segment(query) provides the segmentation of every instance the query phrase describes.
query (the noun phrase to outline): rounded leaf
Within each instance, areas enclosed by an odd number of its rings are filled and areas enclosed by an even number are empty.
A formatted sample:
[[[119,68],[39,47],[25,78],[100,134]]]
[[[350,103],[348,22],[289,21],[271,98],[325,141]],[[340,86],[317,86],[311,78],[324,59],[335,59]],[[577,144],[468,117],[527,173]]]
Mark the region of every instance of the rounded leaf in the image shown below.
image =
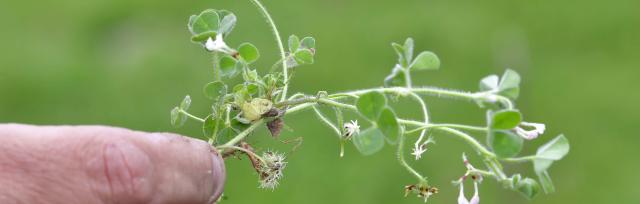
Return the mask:
[[[536,159],[533,160],[534,168],[535,172],[539,173],[545,171],[552,165],[554,161],[562,159],[568,153],[570,148],[568,140],[564,135],[560,135],[555,138],[549,142],[542,146],[538,148],[536,155]]]
[[[375,91],[371,91],[360,96],[356,102],[356,106],[359,112],[365,117],[371,121],[376,121],[378,118],[382,110],[386,107],[387,101],[385,95],[379,92]]]
[[[498,87],[499,91],[499,94],[502,95],[511,99],[516,99],[519,95],[519,86],[521,79],[518,73],[513,70],[509,69],[507,69],[503,75],[501,79]]]
[[[524,140],[523,138],[509,131],[491,131],[490,139],[490,143],[493,150],[496,155],[501,158],[508,158],[513,157],[519,154],[522,149]]]
[[[217,99],[221,96],[224,96],[227,92],[227,86],[221,81],[216,81],[206,84],[203,91],[206,98],[214,100]]]
[[[491,127],[492,129],[501,130],[510,130],[514,128],[519,125],[522,119],[522,115],[521,114],[518,110],[512,110],[501,110],[494,113],[492,119],[491,123]]]
[[[259,57],[260,55],[258,50],[253,44],[249,43],[244,43],[239,46],[238,51],[241,57],[248,63],[252,63],[256,61]]]
[[[536,180],[529,178],[526,178],[519,180],[516,185],[516,190],[522,194],[522,195],[528,199],[532,199],[534,197],[539,193],[540,187],[540,186]]]
[[[205,41],[209,37],[215,37],[218,32],[219,28],[220,18],[216,10],[209,9],[204,11],[195,17],[191,17],[189,23],[189,29],[193,35],[192,40],[197,41]]]
[[[301,47],[311,49],[315,49],[316,43],[315,44],[315,39],[312,37],[306,37],[302,39],[301,43]]]
[[[237,61],[234,58],[227,56],[225,56],[221,58],[219,62],[220,70],[221,75],[225,77],[231,77],[235,76],[238,72],[238,68],[237,70],[236,65]]]
[[[291,35],[288,40],[288,45],[290,53],[295,53],[298,49],[300,46],[300,39],[295,35]]]
[[[219,26],[219,30],[218,32],[223,34],[225,36],[229,34],[233,29],[235,26],[237,20],[236,16],[232,13],[230,13],[222,17],[222,19]]]
[[[211,138],[215,139],[214,136],[215,136],[214,134],[216,127],[216,126],[219,121],[214,118],[213,115],[208,115],[205,119],[204,123],[203,124],[202,129],[204,136],[204,138]]]
[[[428,51],[424,51],[419,54],[411,64],[410,66],[409,66],[411,70],[434,70],[439,69],[440,65],[440,61],[438,57],[433,53]]]
[[[381,112],[378,119],[376,124],[383,134],[392,144],[397,142],[402,130],[401,129],[397,121],[396,115],[395,114],[389,107],[385,107]]]
[[[369,128],[365,130],[354,136],[352,140],[354,145],[355,145],[356,149],[364,155],[371,155],[381,150],[384,146],[384,137],[380,130],[373,128]]]
[[[309,49],[303,49],[299,50],[294,53],[294,57],[295,61],[299,64],[312,64],[314,63],[313,54]]]

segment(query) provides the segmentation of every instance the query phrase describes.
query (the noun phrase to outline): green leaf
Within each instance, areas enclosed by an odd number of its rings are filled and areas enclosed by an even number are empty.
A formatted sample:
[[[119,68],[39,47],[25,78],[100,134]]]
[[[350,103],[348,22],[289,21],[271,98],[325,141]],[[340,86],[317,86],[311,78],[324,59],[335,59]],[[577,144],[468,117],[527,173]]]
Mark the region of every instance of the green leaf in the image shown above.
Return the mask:
[[[301,47],[304,48],[311,49],[315,49],[316,43],[315,44],[315,39],[312,37],[306,37],[302,39],[301,43]]]
[[[499,79],[500,78],[496,75],[491,75],[481,79],[479,87],[480,87],[480,91],[487,91],[494,90],[498,89]]]
[[[227,86],[221,81],[216,81],[206,84],[203,90],[205,96],[209,99],[216,100],[223,96],[227,93]]]
[[[186,95],[184,99],[181,102],[179,108],[185,111],[188,110],[191,104],[191,99],[189,95]]]
[[[215,137],[214,133],[217,125],[219,125],[219,120],[218,120],[212,115],[208,115],[205,119],[205,120],[202,127],[203,133],[206,139],[211,138],[215,141]]]
[[[239,46],[238,51],[241,57],[248,63],[252,63],[256,61],[259,57],[260,55],[258,50],[253,44],[249,43],[244,43]]]
[[[223,36],[225,36],[229,34],[233,29],[235,26],[237,20],[236,16],[232,13],[230,13],[224,16],[222,15],[219,16],[223,16],[221,21],[220,23],[220,27],[218,32],[223,34]]]
[[[406,84],[406,80],[405,73],[403,70],[403,68],[398,65],[396,65],[392,71],[392,73],[385,78],[384,83],[384,87],[390,87],[405,86]]]
[[[407,59],[405,55],[406,54],[404,46],[401,45],[396,43],[392,43],[392,48],[393,46],[394,50],[398,56],[398,64],[402,66],[402,67],[406,67],[409,65],[409,61]]]
[[[176,127],[180,127],[183,126],[187,119],[187,117],[186,115],[181,113],[179,107],[175,107],[175,108],[171,110],[171,122],[172,126]]]
[[[295,35],[291,35],[288,40],[288,45],[290,54],[291,53],[295,53],[298,49],[300,46],[300,39]]]
[[[204,11],[194,18],[190,18],[190,24],[189,28],[193,35],[192,40],[199,42],[205,41],[206,39],[210,37],[214,38],[218,32],[220,20],[220,18],[216,10],[210,9]]]
[[[536,180],[529,178],[525,178],[516,183],[516,190],[517,190],[525,197],[530,200],[535,197],[538,193],[540,189],[540,186]]]
[[[259,91],[259,86],[257,84],[253,83],[249,83],[245,86],[247,87],[247,91],[250,95],[254,95],[258,93]]]
[[[237,72],[238,74],[238,68],[237,70],[236,65],[237,61],[233,58],[229,56],[224,56],[220,59],[219,63],[221,76],[227,77],[231,78],[230,77],[236,76]]]
[[[404,55],[406,59],[407,63],[411,62],[413,57],[414,45],[414,40],[411,38],[407,38],[405,42],[403,48],[404,46]]]
[[[541,159],[558,160],[562,159],[569,152],[570,148],[569,142],[567,138],[563,135],[560,135],[555,138],[549,142],[539,148],[537,151],[536,157]]]
[[[434,53],[427,51],[423,51],[418,55],[410,66],[409,66],[411,70],[434,70],[439,69],[440,65],[440,61],[438,57]]]
[[[384,146],[384,137],[380,130],[373,128],[369,128],[354,136],[352,140],[354,144],[358,151],[365,155],[371,155],[381,150]]]
[[[295,52],[294,57],[295,61],[300,64],[312,64],[314,63],[313,54],[310,50],[306,49],[302,49]]]
[[[357,100],[355,105],[360,113],[365,117],[371,121],[377,121],[378,118],[383,109],[386,107],[387,101],[385,95],[379,92],[375,91],[371,91],[360,96]]]
[[[522,149],[524,140],[523,138],[509,131],[491,131],[489,138],[489,141],[494,152],[498,157],[503,158],[508,158],[513,157],[519,154]]]
[[[237,133],[237,132],[230,127],[226,127],[226,128],[221,129],[216,136],[215,140],[217,144],[223,144],[231,140]],[[235,121],[234,119],[233,121]]]
[[[521,113],[517,110],[512,109],[510,110],[502,110],[498,111],[493,114],[493,118],[491,122],[491,127],[492,129],[501,130],[510,130],[514,128],[519,125],[522,119],[522,117]]]
[[[561,159],[569,153],[570,147],[568,140],[564,135],[560,135],[544,145],[538,148],[534,161],[534,168],[535,172],[540,173],[545,171],[551,166],[553,162]]]
[[[519,95],[519,86],[521,79],[518,73],[510,69],[507,69],[503,75],[501,79],[498,87],[499,91],[499,94],[502,95],[511,99],[516,99]]]
[[[555,187],[552,181],[550,176],[546,170],[545,171],[536,173],[543,189],[546,194],[555,192]]]
[[[392,144],[396,143],[401,133],[401,129],[397,121],[397,119],[395,113],[389,107],[385,107],[381,112],[376,124],[383,134]]]

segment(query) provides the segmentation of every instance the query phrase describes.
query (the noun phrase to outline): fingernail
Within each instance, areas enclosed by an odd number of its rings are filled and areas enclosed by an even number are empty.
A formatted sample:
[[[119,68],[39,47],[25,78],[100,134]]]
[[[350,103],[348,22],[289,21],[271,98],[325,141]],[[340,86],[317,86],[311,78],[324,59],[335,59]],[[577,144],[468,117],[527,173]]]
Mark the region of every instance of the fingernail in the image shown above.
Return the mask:
[[[209,200],[209,203],[215,203],[219,198],[222,194],[224,190],[224,186],[226,178],[226,174],[225,170],[224,159],[218,154],[217,150],[213,149],[211,150],[212,166],[211,173],[213,174],[212,178],[214,179],[213,184],[213,191],[212,195]],[[221,176],[216,176],[219,175]]]

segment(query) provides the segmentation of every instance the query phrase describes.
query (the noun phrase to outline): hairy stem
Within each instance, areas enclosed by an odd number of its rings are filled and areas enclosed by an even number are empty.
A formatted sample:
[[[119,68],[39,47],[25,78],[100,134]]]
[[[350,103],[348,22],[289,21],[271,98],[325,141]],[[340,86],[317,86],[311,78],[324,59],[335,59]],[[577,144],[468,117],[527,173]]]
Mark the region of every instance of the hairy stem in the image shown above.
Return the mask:
[[[250,0],[251,3],[253,3],[264,17],[271,28],[273,34],[275,38],[280,52],[282,63],[283,74],[284,84],[280,101],[286,100],[288,88],[289,81],[288,70],[286,63],[286,55],[283,43],[278,30],[275,23],[265,7],[257,0]]]
[[[405,137],[404,139],[404,134],[400,134],[399,141],[397,149],[397,156],[399,161],[402,165],[404,167],[411,173],[419,180],[420,180],[420,183],[426,183],[426,179],[418,172],[409,165],[406,161],[404,157],[404,143]]]

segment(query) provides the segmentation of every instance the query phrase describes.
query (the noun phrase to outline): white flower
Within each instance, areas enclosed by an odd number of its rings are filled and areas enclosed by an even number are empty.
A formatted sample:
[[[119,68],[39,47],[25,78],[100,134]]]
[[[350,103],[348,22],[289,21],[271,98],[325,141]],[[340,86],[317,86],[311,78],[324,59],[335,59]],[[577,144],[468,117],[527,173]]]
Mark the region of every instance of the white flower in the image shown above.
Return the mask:
[[[360,127],[358,124],[357,120],[353,121],[352,119],[350,122],[344,124],[343,127],[344,131],[343,135],[345,139],[350,139],[352,136],[360,133]]]
[[[204,45],[207,50],[211,52],[214,51],[219,51],[224,52],[228,47],[224,41],[223,40],[222,34],[218,34],[215,39],[215,42],[210,36],[207,40]]]
[[[518,135],[528,140],[531,140],[536,138],[540,135],[541,135],[545,132],[546,128],[545,124],[537,123],[521,122],[519,127],[514,128],[514,129]],[[534,128],[530,130],[526,130],[522,127],[532,128]]]
[[[422,143],[420,138],[414,145],[414,147],[412,155],[414,155],[416,160],[418,160],[422,157],[420,156],[427,151],[427,145],[430,143],[434,143],[435,145],[435,139],[434,141],[432,137],[430,137],[425,141],[423,142]]]

